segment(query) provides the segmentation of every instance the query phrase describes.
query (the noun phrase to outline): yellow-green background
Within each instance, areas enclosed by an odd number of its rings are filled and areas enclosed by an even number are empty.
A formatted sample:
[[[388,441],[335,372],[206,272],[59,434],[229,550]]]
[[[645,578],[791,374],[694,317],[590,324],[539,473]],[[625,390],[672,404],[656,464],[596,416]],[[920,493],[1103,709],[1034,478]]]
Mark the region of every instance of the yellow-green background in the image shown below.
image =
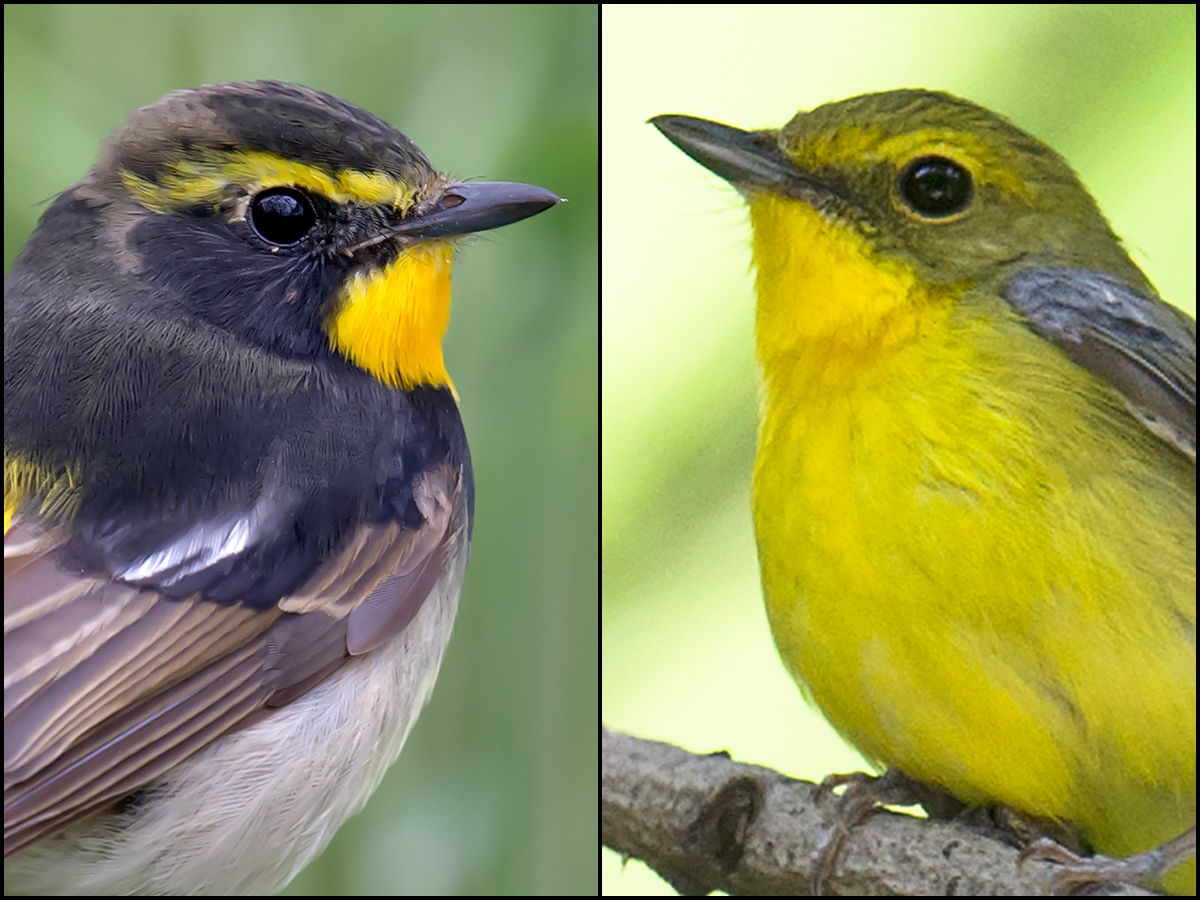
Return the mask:
[[[596,12],[592,6],[177,6],[4,7],[4,181],[6,270],[48,198],[83,176],[103,140],[133,108],[154,102],[170,89],[255,77],[295,81],[339,95],[385,118],[414,139],[439,167],[457,176],[529,181],[555,189],[570,203],[468,243],[455,270],[455,307],[445,349],[473,449],[478,495],[473,551],[459,615],[436,691],[403,755],[363,814],[348,821],[326,853],[292,884],[293,894],[595,893],[596,548],[596,75]]]
[[[866,92],[905,87],[941,88],[991,107],[1059,150],[1083,177],[1129,248],[1168,301],[1195,312],[1195,7],[1162,5],[970,5],[690,6],[606,6],[602,20],[604,315],[602,366],[603,605],[602,714],[607,725],[705,752],[728,748],[737,758],[813,779],[864,765],[805,704],[775,656],[762,611],[749,509],[756,403],[752,347],[753,303],[745,212],[736,192],[667,143],[645,120],[656,113],[687,113],[746,127],[782,126],[797,110]],[[637,862],[625,867],[607,850],[602,861],[604,893],[663,893],[668,889]]]

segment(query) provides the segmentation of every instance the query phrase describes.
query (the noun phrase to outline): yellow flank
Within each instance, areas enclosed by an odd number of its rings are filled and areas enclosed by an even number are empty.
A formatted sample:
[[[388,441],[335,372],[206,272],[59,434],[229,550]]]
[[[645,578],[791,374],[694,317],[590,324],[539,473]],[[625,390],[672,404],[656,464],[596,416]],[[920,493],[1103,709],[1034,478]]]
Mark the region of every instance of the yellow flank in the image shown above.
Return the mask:
[[[444,364],[441,342],[449,321],[453,248],[451,241],[436,240],[409,247],[388,267],[353,275],[345,285],[325,323],[331,343],[342,354],[386,384],[408,390],[421,385],[453,387]]]
[[[40,498],[39,514],[57,521],[68,520],[76,514],[81,498],[82,474],[78,460],[65,464],[56,464],[35,459],[25,454],[9,452],[6,447],[4,474],[5,530],[6,534],[13,517],[24,501],[31,496]]]
[[[975,804],[996,803],[1075,827],[1097,851],[1116,857],[1150,850],[1195,825],[1195,457],[1151,429],[1104,353],[1072,358],[1080,331],[1105,349],[1115,346],[1141,384],[1170,382],[1156,356],[1162,347],[1190,384],[1190,417],[1194,422],[1195,326],[1157,300],[1070,169],[1052,151],[983,108],[944,95],[916,91],[864,96],[799,115],[780,132],[748,132],[680,115],[653,120],[681,148],[742,190],[749,202],[757,282],[757,346],[763,389],[753,500],[763,587],[772,631],[783,661],[805,694],[864,755]],[[1078,297],[1062,296],[1061,315],[1026,314],[1012,298],[1012,277],[1039,267],[1061,273]],[[1153,343],[1133,324],[1106,319],[1116,304],[1095,285],[1118,278],[1148,317],[1163,316],[1169,338]],[[1164,886],[1174,893],[1195,893],[1195,859],[1170,872]]]

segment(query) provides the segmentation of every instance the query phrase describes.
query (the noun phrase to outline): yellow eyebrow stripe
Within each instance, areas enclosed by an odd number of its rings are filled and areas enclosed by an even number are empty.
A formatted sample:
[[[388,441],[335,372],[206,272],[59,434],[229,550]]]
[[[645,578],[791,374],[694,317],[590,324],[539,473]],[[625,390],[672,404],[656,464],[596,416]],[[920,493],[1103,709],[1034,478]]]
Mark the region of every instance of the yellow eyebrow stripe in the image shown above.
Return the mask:
[[[214,204],[230,199],[230,187],[236,187],[239,192],[252,193],[279,186],[293,186],[325,198],[335,204],[357,203],[367,205],[388,206],[403,214],[416,202],[417,192],[414,187],[387,173],[350,170],[330,170],[313,164],[286,159],[276,154],[259,151],[232,151],[227,153],[210,152],[200,159],[177,160],[166,165],[156,182],[146,179],[127,169],[122,169],[121,176],[126,188],[143,206],[156,212],[169,212],[197,204]]]

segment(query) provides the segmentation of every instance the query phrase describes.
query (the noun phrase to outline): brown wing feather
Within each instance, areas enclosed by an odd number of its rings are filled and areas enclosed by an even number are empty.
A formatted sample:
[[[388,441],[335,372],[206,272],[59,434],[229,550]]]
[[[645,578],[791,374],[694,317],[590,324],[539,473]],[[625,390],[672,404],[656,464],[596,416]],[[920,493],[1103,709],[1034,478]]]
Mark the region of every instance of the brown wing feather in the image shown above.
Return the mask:
[[[426,522],[416,530],[389,523],[362,527],[339,547],[301,588],[268,610],[198,598],[170,599],[154,591],[66,572],[59,552],[67,537],[60,529],[39,532],[37,520],[18,516],[5,539],[5,855],[141,788],[206,745],[308,692],[351,658],[387,643],[410,622],[445,569],[450,549],[465,539],[460,470],[446,465],[425,474],[413,491]]]

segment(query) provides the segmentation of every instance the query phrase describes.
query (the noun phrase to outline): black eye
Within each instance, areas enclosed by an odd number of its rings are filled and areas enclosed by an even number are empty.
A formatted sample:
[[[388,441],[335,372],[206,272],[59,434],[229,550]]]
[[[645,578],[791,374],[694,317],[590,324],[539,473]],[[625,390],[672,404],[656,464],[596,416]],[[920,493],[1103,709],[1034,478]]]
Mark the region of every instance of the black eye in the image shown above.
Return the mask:
[[[252,199],[249,210],[249,221],[258,235],[270,243],[282,245],[294,244],[305,236],[316,222],[316,214],[311,200],[303,191],[293,188],[271,188],[262,192]]]
[[[920,158],[910,163],[900,175],[899,189],[904,202],[920,215],[931,218],[945,217],[958,213],[967,207],[973,197],[973,183],[970,173],[960,164],[944,157],[933,156]]]

